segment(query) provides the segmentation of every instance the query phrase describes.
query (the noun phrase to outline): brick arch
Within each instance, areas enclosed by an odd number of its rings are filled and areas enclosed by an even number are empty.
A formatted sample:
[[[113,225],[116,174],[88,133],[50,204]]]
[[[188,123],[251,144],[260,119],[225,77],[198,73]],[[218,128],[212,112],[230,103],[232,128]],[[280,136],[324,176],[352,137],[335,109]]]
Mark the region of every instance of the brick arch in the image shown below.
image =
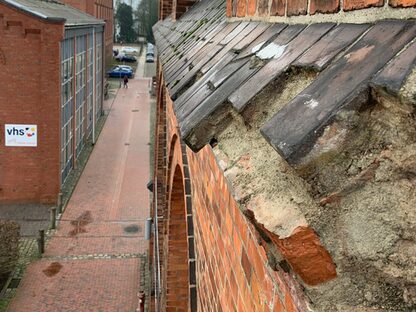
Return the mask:
[[[167,261],[166,302],[166,306],[167,310],[179,308],[185,311],[189,310],[190,295],[189,286],[189,258],[187,234],[187,222],[184,177],[180,166],[176,165],[173,177],[172,185],[169,198],[168,225],[168,247],[166,257]]]
[[[186,12],[191,7],[196,3],[196,0],[173,0],[173,11],[176,19],[180,18],[180,16]]]
[[[168,192],[171,185],[170,181],[171,179],[172,170],[173,160],[175,149],[175,147],[177,143],[178,138],[177,134],[174,134],[171,139],[170,143],[169,148],[167,167],[167,178],[169,179],[167,182]]]
[[[164,217],[166,221],[164,236],[165,245],[164,250],[165,267],[163,277],[166,292],[163,296],[163,302],[166,310],[174,305],[168,305],[171,303],[182,305],[186,298],[186,311],[197,311],[196,263],[195,256],[194,224],[193,219],[193,213],[191,195],[191,183],[185,144],[180,139],[176,133],[172,135],[170,142],[168,158],[168,165],[167,196],[166,200],[167,206],[166,212]],[[179,272],[174,266],[178,266],[184,270]],[[180,297],[183,301],[178,301],[176,297]],[[185,295],[185,287],[188,288]]]

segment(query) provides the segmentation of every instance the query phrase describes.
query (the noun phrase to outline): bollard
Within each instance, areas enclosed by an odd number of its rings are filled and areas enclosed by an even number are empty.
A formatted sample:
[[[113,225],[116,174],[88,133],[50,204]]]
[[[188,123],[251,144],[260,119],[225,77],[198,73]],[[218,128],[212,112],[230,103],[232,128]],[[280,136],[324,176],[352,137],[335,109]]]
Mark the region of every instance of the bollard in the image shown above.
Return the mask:
[[[54,230],[56,227],[56,207],[52,207],[50,211],[50,215],[51,219],[50,229]]]
[[[57,213],[58,215],[62,213],[62,209],[63,203],[62,201],[63,197],[63,193],[59,193],[58,196],[57,211]]]
[[[37,240],[38,244],[38,248],[39,254],[43,254],[44,253],[45,239],[45,231],[43,230],[39,230],[39,236]]]
[[[139,310],[140,312],[144,312],[145,310],[144,311],[145,303],[145,293],[142,291],[140,291],[139,294],[139,305],[140,309]]]
[[[145,228],[145,239],[148,240],[149,240],[151,236],[152,224],[152,220],[153,222],[152,218],[148,218],[146,219]]]

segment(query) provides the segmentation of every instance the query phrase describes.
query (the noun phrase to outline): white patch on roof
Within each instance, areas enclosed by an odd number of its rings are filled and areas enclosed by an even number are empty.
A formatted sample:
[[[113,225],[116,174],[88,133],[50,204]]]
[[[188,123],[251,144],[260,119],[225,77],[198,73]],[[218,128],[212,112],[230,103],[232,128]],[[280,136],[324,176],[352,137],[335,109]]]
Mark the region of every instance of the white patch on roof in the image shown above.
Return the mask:
[[[272,42],[258,52],[257,51],[256,56],[263,60],[265,60],[273,58],[277,59],[278,58],[283,54],[287,46],[288,45],[279,45],[275,43]]]
[[[252,53],[254,54],[258,52],[262,47],[265,43],[265,41],[262,42],[254,47],[252,49]]]
[[[307,101],[303,104],[305,105],[312,109],[313,109],[318,106],[319,102],[314,99],[311,99]]]

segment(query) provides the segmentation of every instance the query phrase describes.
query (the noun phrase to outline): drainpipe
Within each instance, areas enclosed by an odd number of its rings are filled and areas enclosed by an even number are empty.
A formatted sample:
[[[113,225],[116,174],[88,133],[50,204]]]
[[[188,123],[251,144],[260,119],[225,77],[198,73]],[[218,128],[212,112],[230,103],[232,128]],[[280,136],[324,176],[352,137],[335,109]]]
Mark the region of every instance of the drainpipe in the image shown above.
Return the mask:
[[[92,124],[92,144],[95,145],[96,141],[95,135],[96,119],[96,114],[95,110],[96,106],[96,48],[95,31],[95,27],[93,27],[93,95],[92,112],[93,117]]]

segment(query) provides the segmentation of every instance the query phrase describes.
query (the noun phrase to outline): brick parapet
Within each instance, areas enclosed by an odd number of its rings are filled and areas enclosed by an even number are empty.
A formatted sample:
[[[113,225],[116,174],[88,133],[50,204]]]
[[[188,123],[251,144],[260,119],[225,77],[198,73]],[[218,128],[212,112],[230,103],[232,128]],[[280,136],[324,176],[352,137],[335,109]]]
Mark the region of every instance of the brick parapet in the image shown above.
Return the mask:
[[[105,57],[105,63],[107,67],[111,63],[113,54],[113,41],[114,19],[114,15],[113,0],[62,0],[60,1],[80,10],[106,22],[105,27],[104,37],[105,41],[104,45]]]
[[[258,232],[243,214],[233,196],[232,191],[222,171],[219,167],[211,147],[207,146],[198,153],[194,153],[181,142],[176,119],[171,101],[166,91],[162,91],[158,94],[166,99],[166,126],[168,159],[168,169],[167,189],[175,188],[174,183],[174,169],[178,166],[184,174],[184,186],[186,194],[187,220],[184,224],[188,231],[188,247],[190,280],[189,281],[191,302],[197,295],[197,308],[202,311],[213,310],[262,311],[266,309],[277,311],[292,311],[305,309],[306,303],[296,281],[291,274],[269,264],[269,259]],[[191,262],[195,269],[196,285],[192,288]],[[195,253],[195,262],[192,261],[192,253]],[[190,246],[195,243],[194,250]],[[170,245],[165,244],[165,250]],[[192,221],[192,230],[189,228]],[[180,283],[185,281],[176,281]]]
[[[275,22],[282,22],[305,23],[325,21],[354,22],[368,22],[381,19],[390,18],[414,18],[415,14],[416,0],[346,0],[342,1],[336,0],[234,0],[227,0],[227,17],[235,19],[242,19],[259,20]]]

